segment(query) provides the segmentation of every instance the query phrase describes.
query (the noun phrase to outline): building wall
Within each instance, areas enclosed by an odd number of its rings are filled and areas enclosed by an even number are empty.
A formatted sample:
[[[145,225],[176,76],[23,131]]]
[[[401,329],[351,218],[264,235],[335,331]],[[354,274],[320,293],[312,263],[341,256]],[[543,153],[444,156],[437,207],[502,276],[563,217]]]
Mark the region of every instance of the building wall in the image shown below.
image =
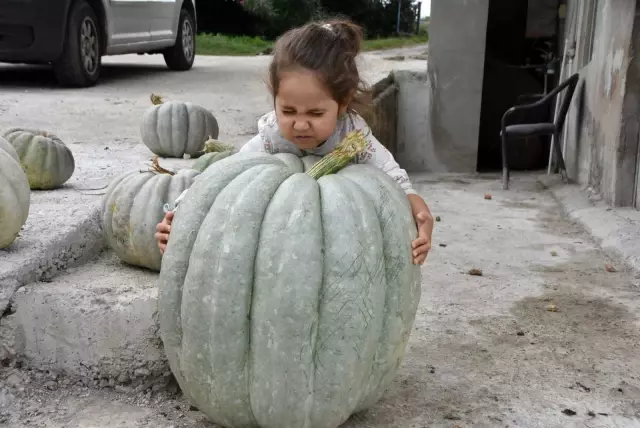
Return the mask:
[[[568,64],[564,77],[579,71],[581,78],[569,114],[565,135],[566,151],[565,158],[570,177],[580,184],[590,187],[601,194],[608,203],[617,206],[631,206],[635,195],[635,188],[640,120],[640,60],[635,52],[640,46],[640,0],[600,0],[597,6],[593,37],[590,37],[589,5],[595,0],[570,0],[567,21],[567,30],[569,34],[569,45],[576,39],[576,49],[572,63]],[[574,23],[573,31],[570,24],[572,18]],[[589,49],[593,38],[593,50]]]
[[[399,138],[399,161],[409,170],[422,170],[438,172],[476,172],[478,143],[487,21],[489,0],[433,0],[431,6],[429,55],[425,95],[427,111],[424,128],[426,132],[423,145],[430,149],[430,158],[419,162],[412,161],[412,153],[403,147]]]

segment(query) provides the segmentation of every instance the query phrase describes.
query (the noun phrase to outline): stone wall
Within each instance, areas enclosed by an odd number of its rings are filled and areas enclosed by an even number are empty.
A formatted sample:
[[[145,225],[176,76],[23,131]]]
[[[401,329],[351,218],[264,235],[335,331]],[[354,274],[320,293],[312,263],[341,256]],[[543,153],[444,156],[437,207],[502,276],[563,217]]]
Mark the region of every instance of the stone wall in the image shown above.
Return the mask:
[[[573,32],[567,22],[567,28],[570,32],[569,44],[575,38],[576,44],[575,54],[565,70],[564,77],[579,71],[581,78],[568,116],[564,141],[566,148],[565,158],[570,177],[576,182],[601,194],[607,203],[616,206],[631,206],[635,197],[638,161],[638,143],[640,128],[640,58],[637,53],[640,46],[640,0],[603,0],[598,2],[593,37],[589,37],[589,4],[594,0],[574,0],[569,2],[568,20],[576,12]]]

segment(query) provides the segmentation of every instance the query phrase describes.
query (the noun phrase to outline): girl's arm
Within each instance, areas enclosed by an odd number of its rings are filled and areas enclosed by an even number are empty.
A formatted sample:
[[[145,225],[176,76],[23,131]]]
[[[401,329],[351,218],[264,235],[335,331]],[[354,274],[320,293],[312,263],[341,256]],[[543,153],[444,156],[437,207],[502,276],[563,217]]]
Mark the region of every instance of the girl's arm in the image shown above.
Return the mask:
[[[415,264],[423,264],[431,247],[431,242],[434,220],[429,208],[425,201],[417,193],[413,188],[405,170],[400,167],[389,150],[380,143],[372,134],[368,126],[365,126],[363,130],[369,143],[367,150],[360,155],[358,159],[359,163],[369,163],[379,168],[396,180],[407,195],[416,224],[418,231],[418,236],[412,243],[412,252]]]

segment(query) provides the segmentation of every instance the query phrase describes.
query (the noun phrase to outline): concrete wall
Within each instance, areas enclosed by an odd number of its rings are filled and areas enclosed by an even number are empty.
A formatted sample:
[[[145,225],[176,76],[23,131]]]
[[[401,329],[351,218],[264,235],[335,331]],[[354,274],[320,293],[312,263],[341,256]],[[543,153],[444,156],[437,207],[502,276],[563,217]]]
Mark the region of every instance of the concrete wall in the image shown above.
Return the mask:
[[[588,55],[590,42],[588,35],[588,7],[591,0],[570,0],[568,18],[575,12],[575,28],[572,32],[568,20],[566,29],[571,32],[570,42],[574,38],[577,44],[573,62],[567,69],[565,76],[577,71],[582,75],[569,115],[566,132],[566,161],[569,174],[572,179],[599,192],[608,203],[615,206],[631,206],[635,195],[636,170],[638,162],[638,142],[640,127],[640,59],[637,54],[640,44],[640,0],[600,0],[596,14],[595,31],[592,55]]]
[[[481,104],[486,33],[489,0],[433,0],[431,6],[428,76],[426,80],[426,91],[421,91],[427,99],[427,116],[424,127],[426,135],[423,139],[425,147],[432,147],[431,158],[428,162],[416,165],[411,162],[411,153],[399,148],[399,157],[408,169],[418,169],[439,172],[475,172],[477,164],[478,140]],[[402,90],[398,97],[403,97]]]

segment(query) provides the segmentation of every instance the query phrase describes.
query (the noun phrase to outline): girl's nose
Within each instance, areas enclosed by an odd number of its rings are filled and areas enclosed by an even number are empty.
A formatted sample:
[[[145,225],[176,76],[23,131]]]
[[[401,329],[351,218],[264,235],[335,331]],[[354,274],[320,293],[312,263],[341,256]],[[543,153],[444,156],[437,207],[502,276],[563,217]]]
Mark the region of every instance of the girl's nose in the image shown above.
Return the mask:
[[[293,128],[298,131],[303,131],[309,128],[309,124],[305,121],[296,120],[298,121],[294,121]]]

